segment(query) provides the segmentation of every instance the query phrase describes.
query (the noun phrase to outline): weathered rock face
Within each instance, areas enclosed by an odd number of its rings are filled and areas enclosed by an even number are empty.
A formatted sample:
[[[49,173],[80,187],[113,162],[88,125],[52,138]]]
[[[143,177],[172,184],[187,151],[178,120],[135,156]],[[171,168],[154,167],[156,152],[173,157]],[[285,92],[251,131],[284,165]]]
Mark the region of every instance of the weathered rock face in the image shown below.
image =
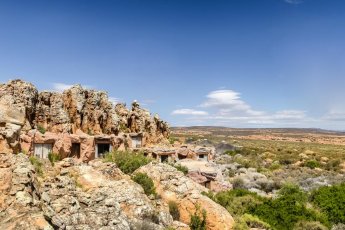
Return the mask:
[[[150,163],[148,165],[141,167],[138,171],[146,174],[153,179],[158,192],[162,197],[165,202],[174,201],[178,203],[180,214],[180,221],[189,224],[191,214],[195,214],[196,206],[198,205],[207,211],[207,229],[211,229],[215,230],[222,229],[232,229],[234,222],[232,217],[227,210],[207,197],[201,194],[202,191],[206,191],[208,190],[185,176],[175,168],[165,164]]]
[[[132,230],[149,229],[162,230],[169,226],[183,226],[182,222],[174,222],[168,210],[168,206],[160,200],[151,200],[144,193],[142,187],[131,180],[129,176],[124,174],[112,163],[104,163],[98,160],[92,161],[87,164],[77,162],[70,157],[56,163],[53,168],[49,162],[41,162],[42,176],[37,175],[27,156],[23,154],[0,154],[0,229],[82,229],[105,229]]]
[[[105,134],[107,135],[123,133],[143,133],[143,143],[150,144],[156,144],[160,142],[167,142],[167,138],[169,134],[169,128],[166,122],[161,121],[157,116],[152,117],[147,110],[140,108],[139,103],[133,102],[131,110],[127,109],[124,104],[117,104],[115,107],[109,100],[106,92],[84,89],[80,85],[76,85],[62,93],[52,92],[42,92],[38,93],[37,89],[31,84],[20,80],[14,80],[0,86],[0,152],[8,153],[17,152],[20,150],[19,138],[20,134],[26,133],[33,128],[40,129],[54,133],[84,133],[91,136]]]
[[[40,195],[38,191],[38,183],[36,179],[35,172],[26,155],[20,154],[18,155],[0,154],[0,229],[53,229],[52,227],[45,219],[42,212],[39,207],[40,200]]]
[[[8,84],[4,84],[0,85],[0,152],[7,153],[18,152],[20,148],[19,141],[20,130],[30,130],[32,127],[31,121],[33,120],[35,111],[35,105],[37,98],[37,91],[33,85],[29,83],[23,82],[19,80],[15,80]]]

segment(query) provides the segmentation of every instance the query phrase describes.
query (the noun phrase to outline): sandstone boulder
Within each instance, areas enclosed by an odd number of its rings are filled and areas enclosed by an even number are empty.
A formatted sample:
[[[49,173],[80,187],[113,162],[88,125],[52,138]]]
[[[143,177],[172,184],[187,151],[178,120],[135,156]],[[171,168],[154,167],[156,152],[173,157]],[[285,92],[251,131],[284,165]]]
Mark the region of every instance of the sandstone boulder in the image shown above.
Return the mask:
[[[183,175],[184,174],[173,167],[166,164],[152,162],[149,164],[140,168],[136,171],[143,173],[146,173],[154,182],[158,193],[166,203],[173,201],[177,202],[179,209],[181,222],[189,224],[191,214],[194,214],[198,205],[207,211],[207,229],[232,229],[234,222],[232,217],[227,210],[200,193],[208,190],[204,187],[203,187],[187,177]]]

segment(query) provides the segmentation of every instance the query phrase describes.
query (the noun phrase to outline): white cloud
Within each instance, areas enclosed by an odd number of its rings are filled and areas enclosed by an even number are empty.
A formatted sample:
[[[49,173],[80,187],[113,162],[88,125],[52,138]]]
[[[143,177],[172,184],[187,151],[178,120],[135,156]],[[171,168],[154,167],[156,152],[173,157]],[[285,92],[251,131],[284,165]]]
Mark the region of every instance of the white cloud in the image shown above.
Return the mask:
[[[67,89],[71,88],[73,85],[70,85],[62,83],[55,83],[51,84],[53,85],[53,90],[58,92],[62,92]]]
[[[283,0],[287,3],[292,4],[300,4],[304,2],[304,0]]]
[[[68,89],[74,86],[73,85],[73,84],[57,83],[52,83],[52,90],[58,92],[63,92],[63,91]],[[85,89],[89,89],[93,87],[88,85],[87,85],[83,85],[81,86]]]
[[[200,111],[192,109],[177,109],[179,110],[175,110],[171,113],[174,115],[191,115],[204,116],[209,114],[205,111]]]
[[[345,112],[340,111],[336,111],[332,110],[333,111],[329,111],[323,118],[324,120],[329,121],[345,121]]]
[[[256,111],[254,110],[246,103],[240,98],[240,93],[236,92],[232,90],[217,90],[211,92],[206,96],[207,100],[199,106],[206,108],[215,108],[219,110],[218,113],[223,116],[228,115],[232,116],[238,114],[244,114],[252,116],[257,116],[262,115],[265,113],[261,111]]]
[[[296,110],[283,110],[271,113],[252,109],[250,105],[241,99],[241,94],[235,91],[222,89],[220,90],[212,91],[206,95],[206,100],[198,106],[205,109],[201,111],[188,108],[179,109],[172,112],[173,115],[191,115],[184,118],[186,122],[192,125],[196,125],[196,120],[198,124],[211,125],[219,125],[236,127],[269,126],[273,127],[278,126],[292,127],[312,122],[313,120],[307,117],[306,111]]]
[[[295,120],[304,119],[306,117],[306,113],[305,111],[293,110],[282,110],[284,111],[279,111],[274,114],[273,117],[274,118],[278,120]]]
[[[114,97],[110,97],[108,98],[110,102],[111,102],[115,105],[119,103],[122,103],[122,100],[119,98]]]

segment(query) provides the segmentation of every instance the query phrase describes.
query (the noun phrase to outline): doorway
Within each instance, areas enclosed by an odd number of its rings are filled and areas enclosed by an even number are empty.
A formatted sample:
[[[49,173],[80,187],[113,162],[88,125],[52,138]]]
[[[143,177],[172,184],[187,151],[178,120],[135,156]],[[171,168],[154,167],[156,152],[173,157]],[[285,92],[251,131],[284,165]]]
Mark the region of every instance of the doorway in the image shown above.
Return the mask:
[[[52,152],[52,149],[53,145],[51,144],[34,144],[34,155],[39,158],[48,158],[48,154]]]
[[[72,143],[71,152],[71,157],[81,158],[80,157],[80,143]]]

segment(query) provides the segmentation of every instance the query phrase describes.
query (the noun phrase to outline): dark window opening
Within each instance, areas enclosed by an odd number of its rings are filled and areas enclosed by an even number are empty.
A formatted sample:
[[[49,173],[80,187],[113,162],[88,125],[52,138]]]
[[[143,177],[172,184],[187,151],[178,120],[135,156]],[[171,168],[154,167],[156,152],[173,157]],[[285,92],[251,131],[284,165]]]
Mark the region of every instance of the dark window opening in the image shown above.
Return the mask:
[[[162,164],[164,162],[168,162],[169,156],[167,155],[162,155],[160,156],[161,160]]]
[[[105,154],[109,152],[110,150],[110,144],[97,144],[97,157],[100,158],[104,158]]]
[[[80,158],[80,143],[72,143],[71,153],[71,157],[75,157]]]
[[[211,181],[206,181],[204,184],[205,187],[209,189],[211,189]]]
[[[188,158],[187,157],[187,156],[179,154],[178,155],[178,159],[180,160]]]

